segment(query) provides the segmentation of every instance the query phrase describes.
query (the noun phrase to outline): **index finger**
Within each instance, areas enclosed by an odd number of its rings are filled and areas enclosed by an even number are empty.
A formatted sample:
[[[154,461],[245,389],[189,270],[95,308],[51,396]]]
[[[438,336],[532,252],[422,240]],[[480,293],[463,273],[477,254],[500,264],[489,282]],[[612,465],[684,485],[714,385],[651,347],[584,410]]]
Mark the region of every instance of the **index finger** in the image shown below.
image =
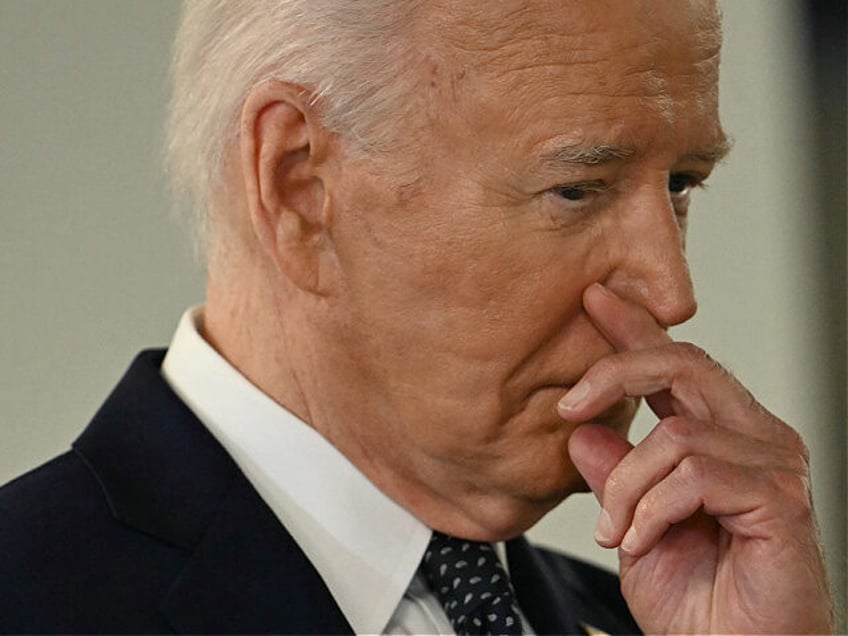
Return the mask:
[[[632,377],[622,377],[618,390],[628,396],[645,397],[649,405],[659,418],[682,414],[704,420],[714,416],[716,407],[722,411],[725,418],[748,415],[747,408],[751,402],[750,393],[702,351],[694,347],[684,345],[671,349],[684,357],[671,367],[649,357],[639,356],[647,362],[644,366],[638,364]],[[585,290],[583,300],[586,311],[595,326],[619,353],[666,349],[674,342],[665,329],[644,306],[619,296],[600,283],[595,283]],[[700,382],[693,384],[690,377],[681,382],[680,369],[701,367]],[[730,394],[744,399],[730,400],[736,408],[731,408],[728,402]],[[606,391],[615,391],[610,385]],[[671,390],[676,382],[677,391]],[[712,393],[712,400],[707,398]]]
[[[633,351],[663,346],[672,341],[667,332],[645,308],[621,298],[600,283],[595,283],[584,290],[583,301],[584,307],[592,322],[617,351]]]
[[[660,347],[635,351],[627,351],[606,356],[590,367],[578,383],[571,388],[557,405],[561,416],[569,421],[582,422],[590,420],[626,397],[646,397],[654,410],[662,418],[677,415],[695,420],[719,422],[758,439],[783,440],[782,429],[790,429],[757,402],[750,393],[728,372],[699,348],[688,343],[671,342]],[[653,401],[659,395],[664,408],[658,410]]]

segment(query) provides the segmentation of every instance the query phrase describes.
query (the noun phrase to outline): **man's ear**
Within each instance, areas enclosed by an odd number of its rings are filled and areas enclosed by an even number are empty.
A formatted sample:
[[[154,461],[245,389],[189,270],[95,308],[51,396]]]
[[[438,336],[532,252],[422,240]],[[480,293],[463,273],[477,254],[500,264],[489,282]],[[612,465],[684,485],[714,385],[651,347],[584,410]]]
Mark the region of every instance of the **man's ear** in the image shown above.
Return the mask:
[[[260,244],[279,272],[305,291],[324,295],[332,284],[336,260],[330,233],[331,216],[328,193],[322,171],[327,155],[332,152],[331,136],[321,123],[306,91],[299,86],[269,80],[255,87],[248,96],[242,109],[241,130],[241,162],[246,194],[253,228]]]

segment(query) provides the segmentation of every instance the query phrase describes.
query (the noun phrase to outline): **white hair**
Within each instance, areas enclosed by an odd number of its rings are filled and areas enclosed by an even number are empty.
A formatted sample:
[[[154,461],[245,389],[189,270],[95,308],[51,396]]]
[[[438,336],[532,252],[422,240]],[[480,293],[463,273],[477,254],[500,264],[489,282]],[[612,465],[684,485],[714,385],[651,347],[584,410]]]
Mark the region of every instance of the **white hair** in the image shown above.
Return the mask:
[[[272,79],[294,83],[310,91],[313,102],[320,102],[324,125],[330,130],[349,136],[353,145],[362,150],[376,150],[388,144],[392,126],[385,119],[403,115],[404,96],[413,80],[403,71],[411,50],[410,23],[422,0],[185,0],[175,43],[172,71],[173,91],[168,128],[167,165],[175,198],[192,209],[199,249],[208,250],[214,222],[214,197],[223,187],[223,155],[229,142],[238,136],[240,112],[246,97],[254,85]]]

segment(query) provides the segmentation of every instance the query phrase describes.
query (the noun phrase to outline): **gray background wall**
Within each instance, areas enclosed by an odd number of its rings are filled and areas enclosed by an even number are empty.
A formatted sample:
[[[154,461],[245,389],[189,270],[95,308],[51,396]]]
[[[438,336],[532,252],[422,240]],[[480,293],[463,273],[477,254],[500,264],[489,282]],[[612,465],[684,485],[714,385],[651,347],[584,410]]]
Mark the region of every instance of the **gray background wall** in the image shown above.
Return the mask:
[[[194,265],[185,232],[171,219],[160,166],[161,131],[167,97],[167,63],[179,5],[171,0],[0,0],[0,433],[0,483],[64,450],[84,425],[139,348],[165,345],[183,308],[203,298],[202,272]],[[697,197],[688,247],[701,306],[698,316],[675,335],[701,344],[740,377],[769,408],[801,430],[811,447],[814,491],[837,601],[845,605],[846,511],[845,312],[844,266],[844,168],[822,180],[822,156],[814,125],[822,110],[812,80],[804,4],[789,0],[725,0],[725,44],[721,89],[723,121],[737,143],[732,156]],[[598,507],[588,495],[568,501],[533,530],[534,538],[614,567],[616,554],[599,549],[590,539]],[[843,189],[842,208],[822,208],[821,186]],[[643,435],[654,422],[642,412],[635,435]],[[843,235],[821,230],[828,219]]]

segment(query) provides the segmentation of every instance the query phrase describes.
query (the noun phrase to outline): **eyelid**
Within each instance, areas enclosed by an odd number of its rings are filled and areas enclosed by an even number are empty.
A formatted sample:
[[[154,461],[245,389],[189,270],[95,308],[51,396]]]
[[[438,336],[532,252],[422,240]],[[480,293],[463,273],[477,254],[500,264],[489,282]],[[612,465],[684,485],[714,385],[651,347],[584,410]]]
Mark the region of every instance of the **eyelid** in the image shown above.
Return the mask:
[[[687,180],[686,187],[680,192],[672,191],[669,184],[669,189],[672,197],[680,197],[687,196],[694,189],[703,188],[707,187],[706,181],[709,175],[695,172],[679,171],[681,172],[672,172],[669,176],[669,182],[673,179],[678,179],[682,178]]]
[[[602,181],[589,181],[585,182],[559,184],[550,189],[555,193],[559,193],[566,190],[578,191],[588,193],[601,193],[609,190],[611,187]]]

